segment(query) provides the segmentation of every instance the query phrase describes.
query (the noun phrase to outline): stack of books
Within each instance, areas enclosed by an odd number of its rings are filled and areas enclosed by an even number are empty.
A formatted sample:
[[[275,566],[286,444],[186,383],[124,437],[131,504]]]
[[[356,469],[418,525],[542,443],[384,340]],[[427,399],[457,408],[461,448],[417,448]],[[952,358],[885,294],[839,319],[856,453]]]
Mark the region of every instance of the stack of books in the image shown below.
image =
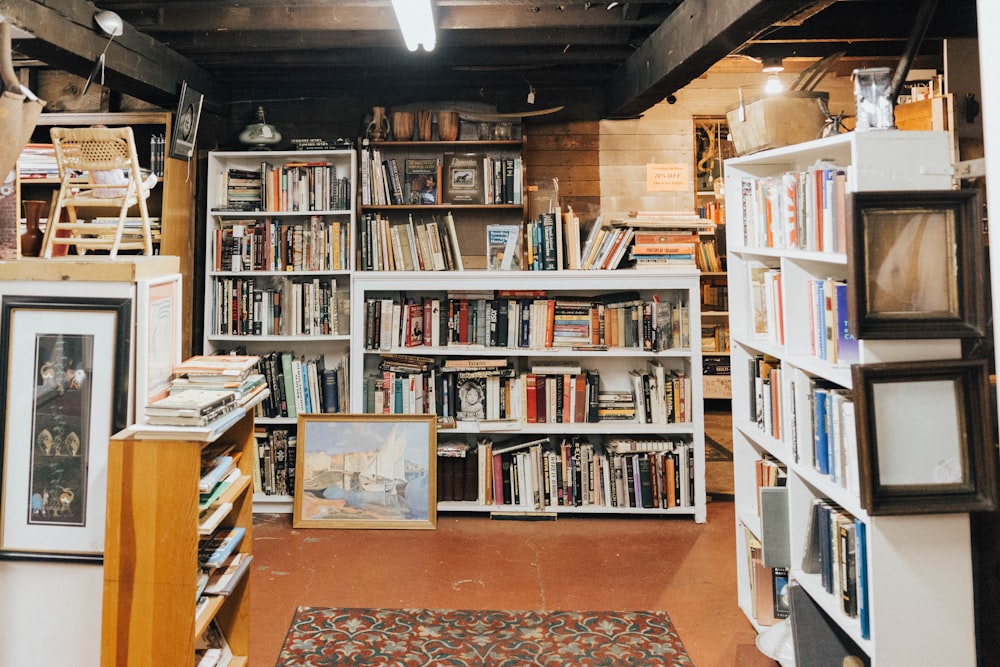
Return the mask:
[[[182,395],[188,392],[199,392],[232,393],[239,407],[244,407],[262,395],[268,388],[265,376],[258,371],[259,356],[253,355],[221,355],[196,355],[184,361],[174,368],[169,390],[171,395]]]

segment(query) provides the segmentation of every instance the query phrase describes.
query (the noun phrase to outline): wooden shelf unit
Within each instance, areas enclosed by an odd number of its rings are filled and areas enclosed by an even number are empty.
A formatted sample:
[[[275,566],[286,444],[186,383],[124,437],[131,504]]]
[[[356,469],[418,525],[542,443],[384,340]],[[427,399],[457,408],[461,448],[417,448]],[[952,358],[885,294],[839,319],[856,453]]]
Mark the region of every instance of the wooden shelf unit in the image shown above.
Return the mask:
[[[147,667],[174,667],[193,663],[195,642],[213,618],[217,620],[234,654],[233,666],[242,667],[249,664],[250,628],[250,593],[248,572],[229,596],[216,599],[197,618],[199,485],[203,449],[210,444],[232,444],[240,455],[238,464],[241,474],[231,511],[221,525],[243,527],[246,531],[238,550],[250,554],[252,546],[252,489],[253,461],[256,455],[252,411],[248,413],[214,441],[141,439],[127,429],[112,437],[109,450],[107,520],[105,553],[101,664],[105,666],[140,665]]]

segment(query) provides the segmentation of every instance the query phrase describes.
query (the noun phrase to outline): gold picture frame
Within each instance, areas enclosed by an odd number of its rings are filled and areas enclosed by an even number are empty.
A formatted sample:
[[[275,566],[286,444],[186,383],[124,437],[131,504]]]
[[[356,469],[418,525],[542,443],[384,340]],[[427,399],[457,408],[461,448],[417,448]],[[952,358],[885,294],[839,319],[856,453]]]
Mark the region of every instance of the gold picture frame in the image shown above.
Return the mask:
[[[329,528],[432,529],[436,527],[436,419],[435,415],[299,414],[298,419],[298,439],[296,451],[296,480],[293,502],[293,528]]]

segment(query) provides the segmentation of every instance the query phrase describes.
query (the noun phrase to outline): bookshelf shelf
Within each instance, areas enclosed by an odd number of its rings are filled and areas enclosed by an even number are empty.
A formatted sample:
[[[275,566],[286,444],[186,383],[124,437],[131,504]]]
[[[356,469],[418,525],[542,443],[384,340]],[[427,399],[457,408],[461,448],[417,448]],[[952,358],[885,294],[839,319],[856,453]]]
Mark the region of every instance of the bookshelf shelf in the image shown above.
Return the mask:
[[[759,630],[773,622],[770,608],[754,615],[754,588],[772,586],[772,579],[756,580],[750,557],[751,536],[763,542],[765,555],[776,534],[789,544],[786,560],[767,566],[785,568],[817,610],[846,635],[845,647],[874,666],[908,664],[976,664],[969,522],[968,515],[868,516],[859,500],[850,363],[961,358],[959,340],[859,340],[837,337],[826,354],[810,324],[819,316],[809,302],[816,289],[848,280],[847,257],[835,232],[847,222],[836,214],[852,192],[947,190],[952,188],[946,132],[855,132],[727,160],[725,166],[730,302],[738,599],[740,606]],[[825,228],[815,225],[813,216],[800,215],[796,226],[767,229],[767,223],[755,214],[752,201],[764,183],[799,178],[809,183],[825,168],[840,186]],[[839,577],[837,550],[829,549],[823,559],[833,563],[829,583],[806,565],[815,517],[824,515],[824,503],[844,522],[833,544],[864,544],[868,554],[841,559],[865,576]],[[757,467],[761,465],[779,465],[786,477],[777,514],[771,505],[762,518]],[[827,419],[815,418],[817,405],[830,406],[831,429],[816,427]],[[861,603],[858,614],[845,609],[841,600],[845,591]],[[836,317],[831,309],[832,331],[846,324],[846,316]],[[816,442],[828,442],[832,457],[816,451]],[[920,635],[934,639],[925,643],[905,639]]]
[[[126,664],[172,667],[193,662],[196,640],[215,619],[234,654],[235,664],[247,664],[250,644],[249,609],[250,577],[245,575],[228,596],[212,596],[196,616],[198,579],[199,520],[198,483],[202,473],[203,459],[220,447],[232,447],[242,476],[224,495],[234,506],[222,521],[221,527],[242,527],[246,532],[237,549],[249,555],[252,548],[251,478],[255,453],[252,415],[248,413],[215,440],[146,439],[128,429],[113,436],[109,445],[107,523],[104,565],[104,583],[101,652],[101,664],[110,667]]]
[[[382,364],[387,355],[405,355],[425,360],[439,378],[448,374],[444,365],[453,360],[468,359],[506,361],[512,372],[506,414],[498,414],[499,419],[458,417],[453,428],[438,430],[439,443],[454,438],[501,440],[523,437],[548,439],[551,446],[559,446],[571,439],[604,445],[608,438],[669,439],[689,445],[692,494],[688,505],[668,509],[618,506],[601,504],[579,506],[552,504],[528,508],[521,504],[499,504],[484,499],[474,502],[438,502],[439,511],[594,513],[646,513],[692,515],[698,523],[705,520],[703,413],[700,381],[701,355],[697,345],[690,346],[700,328],[698,271],[620,271],[609,272],[583,271],[527,272],[466,271],[461,273],[365,272],[354,275],[351,327],[356,341],[351,350],[352,412],[372,411],[376,383],[384,380]],[[502,347],[486,345],[390,345],[382,349],[371,349],[366,342],[368,329],[372,324],[365,307],[370,302],[434,299],[463,298],[460,294],[501,299],[527,298],[578,301],[627,292],[649,302],[654,296],[664,303],[684,302],[685,308],[685,343],[660,351],[649,351],[636,347],[612,347],[600,350],[574,350],[569,347]],[[654,362],[687,378],[690,403],[687,418],[675,423],[639,423],[634,416],[628,420],[572,421],[566,418],[545,422],[530,421],[520,383],[546,364],[557,365],[568,365],[575,379],[574,366],[598,372],[600,391],[632,391],[630,371],[641,371]],[[455,416],[441,399],[443,392],[430,397],[428,388],[427,411],[432,402],[438,415]],[[428,374],[415,381],[429,388],[437,381]],[[488,474],[485,467],[477,475],[484,480]],[[496,396],[487,390],[487,400]],[[494,291],[499,283],[505,290]]]
[[[291,512],[292,497],[285,486],[289,477],[281,461],[296,441],[296,413],[305,408],[305,394],[298,395],[299,406],[289,412],[288,401],[296,402],[294,376],[308,384],[311,374],[315,383],[321,382],[324,368],[335,383],[337,370],[343,371],[352,339],[348,318],[351,280],[355,266],[357,154],[352,148],[310,151],[216,151],[209,153],[206,228],[206,268],[203,353],[239,350],[261,357],[273,398],[261,404],[256,413],[256,435],[260,445],[282,450],[282,456],[259,462],[254,487],[254,503],[256,510]],[[345,377],[338,387],[344,394],[331,411],[346,411],[348,386]],[[232,255],[240,256],[238,270],[232,270]],[[237,205],[251,210],[223,210]],[[310,410],[323,411],[324,407],[310,405]],[[271,468],[282,468],[278,477]],[[307,362],[293,368],[294,361]]]

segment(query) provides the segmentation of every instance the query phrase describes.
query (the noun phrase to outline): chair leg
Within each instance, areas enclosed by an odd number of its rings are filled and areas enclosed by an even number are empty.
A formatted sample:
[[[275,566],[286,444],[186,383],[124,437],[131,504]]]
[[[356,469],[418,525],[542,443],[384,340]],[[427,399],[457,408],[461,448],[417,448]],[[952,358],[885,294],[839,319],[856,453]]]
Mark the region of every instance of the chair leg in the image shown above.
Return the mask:
[[[146,196],[140,191],[138,202],[142,224],[142,229],[144,250],[144,254],[148,256],[153,254],[153,246],[151,236],[151,223],[148,211]],[[144,194],[148,196],[148,191]]]
[[[62,190],[58,189],[53,195],[49,210],[40,256],[44,258],[51,258],[53,249],[53,240],[56,236],[56,228],[58,224],[63,206],[63,197]]]

